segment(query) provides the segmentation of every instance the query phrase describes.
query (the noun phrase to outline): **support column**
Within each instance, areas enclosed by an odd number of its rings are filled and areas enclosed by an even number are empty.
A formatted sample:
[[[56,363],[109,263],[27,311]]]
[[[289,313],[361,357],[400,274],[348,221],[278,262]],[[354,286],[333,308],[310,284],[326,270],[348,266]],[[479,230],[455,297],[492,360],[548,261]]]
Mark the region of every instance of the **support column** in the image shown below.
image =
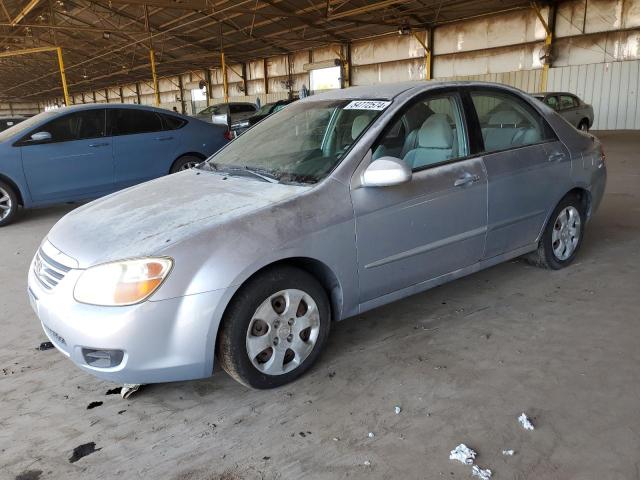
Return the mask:
[[[223,52],[222,50],[220,54],[221,58],[221,72],[223,79],[223,88],[224,102],[227,103],[228,101],[228,86],[227,73],[224,50]]]
[[[547,90],[548,75],[549,69],[552,65],[552,54],[553,36],[555,28],[556,16],[556,3],[549,4],[549,9],[548,22],[543,16],[540,7],[536,2],[532,2],[532,6],[546,33],[544,45],[547,52],[547,57],[544,62],[540,81],[540,92],[543,92]]]
[[[207,84],[206,87],[206,105],[210,107],[212,95],[212,84],[211,71],[208,67],[205,70],[205,79]]]
[[[179,97],[181,108],[180,106],[180,111],[184,116],[185,112],[184,89],[182,76],[180,73],[178,76],[178,81],[180,93]]]
[[[263,74],[264,86],[265,94],[268,94],[269,92],[268,78],[267,71],[267,58],[263,59]]]
[[[62,49],[59,47],[56,48],[61,80],[62,84],[65,103],[66,107],[70,105],[69,93],[68,90],[66,77],[62,52]]]
[[[420,44],[424,48],[425,52],[425,80],[432,80],[432,50],[431,50],[433,39],[433,29],[428,29],[425,33],[425,40],[423,40],[417,32],[413,32],[414,37]]]
[[[139,82],[136,82],[135,84],[136,90],[137,102],[140,106],[141,102],[141,95]]]
[[[149,49],[150,58],[150,62],[151,66],[153,83],[154,91],[155,105],[160,107],[160,96],[158,79],[156,69],[155,57],[155,53],[153,48]]]

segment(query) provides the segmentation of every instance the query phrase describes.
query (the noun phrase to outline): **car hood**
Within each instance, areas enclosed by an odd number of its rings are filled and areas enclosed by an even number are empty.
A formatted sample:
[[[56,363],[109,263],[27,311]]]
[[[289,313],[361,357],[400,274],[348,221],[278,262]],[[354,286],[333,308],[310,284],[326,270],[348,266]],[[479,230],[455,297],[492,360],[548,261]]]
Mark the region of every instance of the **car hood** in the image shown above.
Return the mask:
[[[243,177],[233,177],[206,171],[190,170],[151,181],[102,198],[85,205],[69,213],[58,222],[49,233],[48,240],[59,250],[78,261],[80,268],[116,260],[152,255],[173,244],[184,241],[205,230],[222,227],[228,222],[304,193],[313,187],[270,183]]]

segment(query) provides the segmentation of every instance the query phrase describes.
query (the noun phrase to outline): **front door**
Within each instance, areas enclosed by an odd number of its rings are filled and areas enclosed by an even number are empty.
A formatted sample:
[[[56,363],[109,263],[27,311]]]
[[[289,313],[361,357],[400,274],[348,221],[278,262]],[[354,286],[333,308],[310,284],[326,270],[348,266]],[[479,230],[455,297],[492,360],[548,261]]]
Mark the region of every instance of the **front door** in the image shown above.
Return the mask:
[[[398,131],[409,133],[406,128],[398,127],[397,123],[407,124],[406,115],[421,111],[424,116],[418,129],[415,147],[402,156],[412,169],[413,177],[409,183],[383,188],[359,187],[352,189],[352,199],[355,212],[361,304],[424,282],[476,263],[481,259],[485,241],[487,212],[487,182],[482,159],[470,156],[467,131],[461,100],[455,92],[424,96],[411,102],[374,145],[372,150],[397,151],[396,145],[405,143],[397,140]],[[416,108],[416,102],[422,103],[422,108]]]
[[[532,106],[516,95],[487,88],[471,90],[471,97],[476,111],[484,145],[484,159],[489,183],[487,240],[485,258],[489,258],[529,246],[535,242],[551,209],[566,190],[571,170],[571,159],[568,150],[557,138],[545,120]]]
[[[32,198],[34,202],[69,201],[99,196],[113,190],[113,159],[111,138],[105,135],[105,108],[93,108],[74,112],[58,117],[30,132],[26,138],[21,141],[21,151],[23,168]],[[31,134],[45,131],[51,135],[51,139],[43,143],[35,143],[30,140]]]

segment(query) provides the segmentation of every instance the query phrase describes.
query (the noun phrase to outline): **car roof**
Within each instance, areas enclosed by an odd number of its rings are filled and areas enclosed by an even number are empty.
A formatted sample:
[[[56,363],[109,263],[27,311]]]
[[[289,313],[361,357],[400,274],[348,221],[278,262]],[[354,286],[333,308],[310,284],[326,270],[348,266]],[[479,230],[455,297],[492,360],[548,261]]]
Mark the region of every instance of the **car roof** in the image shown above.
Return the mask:
[[[321,100],[348,100],[369,99],[392,100],[399,95],[409,91],[415,94],[435,88],[448,87],[481,87],[488,86],[507,91],[524,93],[522,91],[506,85],[492,82],[470,81],[456,81],[420,80],[385,84],[379,84],[364,86],[349,87],[349,88],[328,91],[310,96],[300,100],[302,102]]]
[[[56,113],[68,113],[78,111],[100,108],[112,109],[116,108],[121,109],[146,110],[153,111],[159,113],[176,115],[176,112],[170,110],[147,105],[120,103],[113,103],[109,104],[103,103],[86,103],[88,104],[73,105],[66,107],[62,107],[55,110]]]
[[[540,92],[531,94],[531,95],[536,96],[559,95],[566,95],[570,96],[577,97],[577,95],[573,93],[569,92],[555,91],[553,92]]]

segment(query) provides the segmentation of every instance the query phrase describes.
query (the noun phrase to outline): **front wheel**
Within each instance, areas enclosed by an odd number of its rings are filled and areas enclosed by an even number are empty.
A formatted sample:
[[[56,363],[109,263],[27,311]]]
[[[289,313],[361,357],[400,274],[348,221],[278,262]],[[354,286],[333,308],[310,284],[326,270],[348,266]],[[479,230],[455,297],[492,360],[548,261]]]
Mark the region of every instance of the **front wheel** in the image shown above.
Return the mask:
[[[17,196],[13,188],[4,182],[0,181],[0,227],[7,225],[14,220],[18,207],[18,201]]]
[[[580,130],[586,132],[589,130],[589,124],[588,120],[584,119],[579,123],[578,128]]]
[[[568,266],[574,259],[582,243],[584,233],[585,215],[582,203],[577,195],[570,195],[561,201],[554,211],[544,231],[537,250],[525,257],[532,264],[545,268],[557,270]]]
[[[328,337],[330,326],[330,304],[325,290],[313,276],[302,270],[292,267],[277,267],[259,274],[248,282],[235,296],[225,314],[218,336],[217,354],[222,366],[233,378],[247,386],[259,389],[265,389],[280,386],[295,380],[308,370],[317,359]]]

